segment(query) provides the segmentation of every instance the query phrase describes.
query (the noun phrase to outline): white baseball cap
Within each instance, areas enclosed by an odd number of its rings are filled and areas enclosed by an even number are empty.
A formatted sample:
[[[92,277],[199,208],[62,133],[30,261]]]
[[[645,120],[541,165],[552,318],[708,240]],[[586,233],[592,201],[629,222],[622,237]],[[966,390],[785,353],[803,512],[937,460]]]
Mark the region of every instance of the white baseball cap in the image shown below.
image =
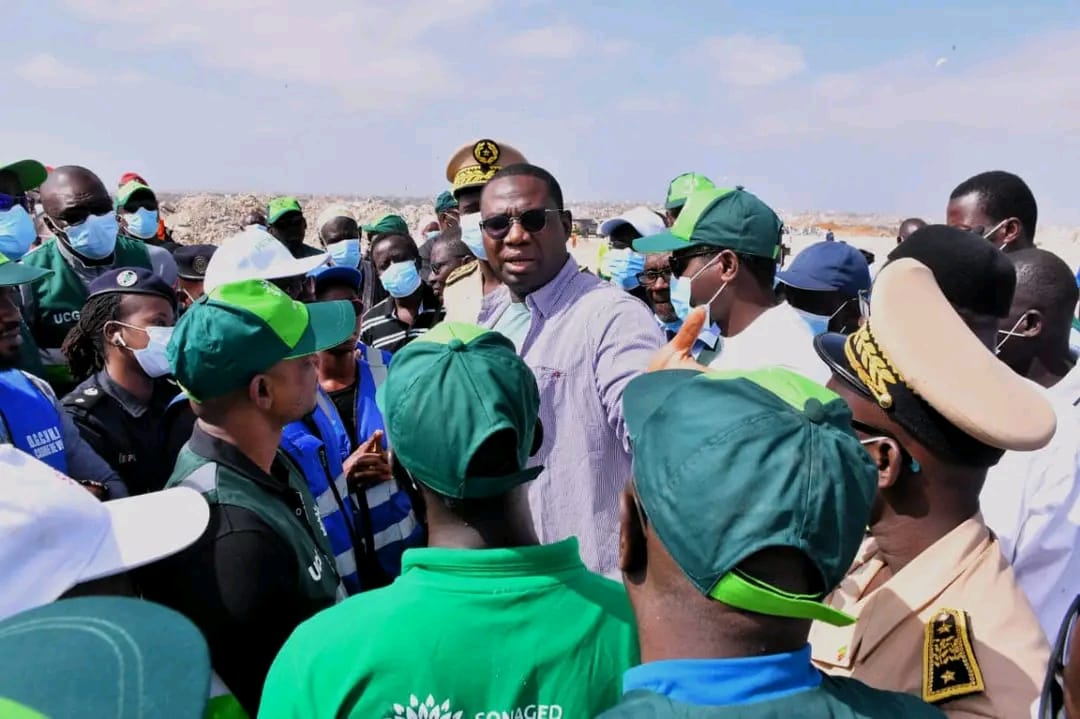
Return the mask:
[[[616,217],[604,221],[599,228],[599,233],[604,236],[608,236],[619,226],[629,224],[643,237],[659,234],[665,232],[667,228],[661,217],[647,207],[638,206]]]
[[[214,254],[207,267],[204,280],[204,292],[208,294],[221,285],[248,280],[270,280],[303,275],[328,262],[330,256],[325,252],[311,257],[295,258],[281,242],[264,230],[251,226],[226,239]]]
[[[102,503],[78,483],[37,459],[9,445],[0,445],[0,471],[8,480],[0,497],[0,576],[0,619],[54,601],[74,585],[131,570],[181,551],[201,537],[209,521],[209,507],[197,490],[181,487]]]

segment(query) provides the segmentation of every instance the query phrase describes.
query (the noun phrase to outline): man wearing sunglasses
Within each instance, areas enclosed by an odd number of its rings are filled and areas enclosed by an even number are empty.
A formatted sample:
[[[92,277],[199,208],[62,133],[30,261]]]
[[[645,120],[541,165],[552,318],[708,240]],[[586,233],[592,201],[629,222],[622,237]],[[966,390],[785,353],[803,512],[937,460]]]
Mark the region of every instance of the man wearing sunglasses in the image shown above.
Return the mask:
[[[546,469],[529,488],[529,505],[540,542],[547,544],[577,535],[584,561],[591,570],[611,575],[616,573],[617,496],[631,474],[631,464],[621,399],[623,387],[643,370],[663,338],[644,303],[590,274],[582,273],[566,247],[572,226],[557,179],[540,167],[524,164],[502,168],[486,185],[480,202],[486,255],[506,286],[485,297],[479,323],[508,337],[535,374],[540,388],[542,421],[546,429],[543,445],[534,461]]]
[[[956,187],[951,194],[946,212],[947,224],[981,235],[1005,252],[1012,252],[1033,247],[1037,220],[1037,204],[1031,190],[1019,176],[1003,171],[990,171],[973,176]]]
[[[998,543],[979,513],[979,496],[988,470],[1008,451],[1031,451],[1048,444],[1056,425],[1053,407],[1032,384],[1010,371],[968,327],[927,265],[907,256],[889,262],[875,281],[868,321],[854,335],[826,334],[816,337],[815,346],[834,374],[828,385],[851,406],[853,428],[877,468],[877,493],[869,521],[868,534],[846,578],[827,600],[833,608],[859,617],[854,627],[832,627],[816,622],[809,636],[816,665],[830,674],[857,678],[873,686],[920,696],[952,716],[1027,717],[1039,693],[1049,654],[1047,640]],[[917,233],[900,248],[916,242]]]
[[[741,188],[731,189],[703,189],[690,194],[676,222],[667,232],[634,241],[634,249],[646,253],[671,252],[671,299],[678,318],[685,320],[693,306],[706,307],[705,329],[714,326],[721,337],[717,356],[708,363],[714,369],[752,369],[764,366],[782,366],[824,383],[830,372],[812,350],[812,330],[794,308],[785,303],[776,304],[773,284],[780,247],[782,222],[775,212],[759,199]]]
[[[830,331],[848,334],[859,328],[859,295],[870,290],[871,280],[868,262],[861,251],[843,242],[819,242],[808,247],[798,254],[786,270],[778,272],[777,276],[786,301],[795,309],[815,335]]]
[[[177,272],[175,261],[167,250],[122,235],[113,202],[100,178],[88,169],[74,165],[55,168],[41,187],[41,199],[44,210],[43,222],[54,236],[24,258],[23,263],[53,271],[45,282],[22,287],[23,314],[37,344],[47,378],[59,394],[65,394],[75,387],[60,347],[67,334],[78,321],[81,309],[87,297],[87,288],[94,279],[118,267],[137,267],[152,270],[170,285],[175,283]]]

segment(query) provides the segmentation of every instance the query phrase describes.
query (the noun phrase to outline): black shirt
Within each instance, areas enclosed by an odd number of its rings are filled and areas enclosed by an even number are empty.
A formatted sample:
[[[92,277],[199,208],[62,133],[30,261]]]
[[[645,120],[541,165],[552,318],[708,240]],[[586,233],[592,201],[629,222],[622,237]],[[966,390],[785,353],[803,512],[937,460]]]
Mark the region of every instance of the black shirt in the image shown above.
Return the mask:
[[[419,312],[413,325],[409,326],[398,319],[395,312],[394,298],[388,297],[367,311],[362,318],[360,341],[372,348],[393,352],[405,346],[410,341],[423,334],[444,318],[445,314],[437,298],[427,284],[421,284],[422,300]]]
[[[208,529],[190,548],[141,570],[137,577],[146,597],[181,612],[199,627],[208,641],[213,668],[250,716],[256,716],[263,685],[272,662],[290,634],[298,625],[325,607],[315,606],[297,589],[298,561],[286,542],[255,513],[232,505],[211,505]],[[188,447],[195,453],[250,478],[269,491],[281,494],[285,501],[292,501],[287,469],[280,455],[268,475],[233,445],[208,435],[196,424]]]
[[[359,383],[359,376],[353,384],[348,387],[330,392],[328,394],[339,414],[350,436],[350,442],[364,442],[367,438],[356,439],[356,411],[357,391]]]
[[[105,370],[101,370],[80,384],[62,400],[63,409],[72,419],[83,439],[118,473],[132,496],[162,489],[172,472],[173,465],[164,454],[165,440],[161,433],[160,422],[171,399],[181,391],[165,379],[155,381],[154,392],[148,404],[143,403],[111,378]]]

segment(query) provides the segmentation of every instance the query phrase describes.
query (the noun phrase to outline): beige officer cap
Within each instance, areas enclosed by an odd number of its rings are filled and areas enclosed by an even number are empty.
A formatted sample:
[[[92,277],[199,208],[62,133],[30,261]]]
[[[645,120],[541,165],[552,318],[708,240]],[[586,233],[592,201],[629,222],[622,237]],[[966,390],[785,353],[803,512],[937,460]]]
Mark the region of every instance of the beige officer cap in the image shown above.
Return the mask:
[[[456,195],[460,190],[485,185],[499,169],[510,165],[528,162],[515,147],[489,139],[481,139],[463,146],[453,154],[446,168],[446,180],[451,183],[452,191]]]

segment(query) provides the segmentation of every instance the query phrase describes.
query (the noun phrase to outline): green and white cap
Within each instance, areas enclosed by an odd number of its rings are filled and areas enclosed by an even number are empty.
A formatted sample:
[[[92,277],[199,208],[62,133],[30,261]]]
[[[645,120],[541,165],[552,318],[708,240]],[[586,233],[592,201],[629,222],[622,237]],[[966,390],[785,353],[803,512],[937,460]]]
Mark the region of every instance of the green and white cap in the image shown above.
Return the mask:
[[[702,189],[691,194],[673,226],[662,233],[638,239],[633,242],[634,249],[643,253],[669,252],[695,246],[708,245],[731,250],[738,253],[776,259],[779,253],[783,223],[771,208],[751,193],[737,187],[733,189]]]
[[[707,177],[698,173],[690,172],[679,175],[670,182],[665,203],[665,209],[676,209],[684,206],[689,196],[698,190],[707,189],[715,189],[714,183]]]
[[[27,159],[0,166],[0,173],[7,172],[14,174],[17,179],[22,192],[32,190],[44,183],[47,178],[48,173],[44,165],[36,160]]]
[[[351,302],[341,301],[304,304],[296,301],[266,280],[250,280],[221,285],[194,303],[177,323],[167,348],[167,354],[173,376],[193,400],[200,401],[220,396],[242,387],[255,376],[281,361],[303,357],[339,345],[355,331],[356,314]]]
[[[13,261],[0,252],[0,287],[12,287],[38,281],[52,275],[53,271]]]
[[[498,496],[538,476],[543,467],[526,467],[530,456],[538,450],[543,439],[539,419],[539,394],[533,372],[516,353],[513,343],[501,334],[468,323],[443,322],[395,353],[389,375],[376,395],[396,457],[415,479],[439,495],[456,498],[477,498]],[[477,453],[493,434],[509,430],[514,434],[514,465],[489,473],[476,471]]]
[[[302,213],[302,209],[300,203],[295,197],[289,196],[272,198],[268,204],[266,215],[268,224],[272,225],[278,221],[283,215],[293,212]]]
[[[822,603],[823,596],[840,584],[858,551],[876,491],[877,469],[851,429],[851,411],[838,394],[787,369],[768,368],[745,372],[700,372],[673,370],[648,373],[631,380],[624,393],[623,408],[634,452],[634,486],[651,528],[694,587],[704,595],[731,606],[768,615],[818,620],[839,626],[852,624],[855,619]],[[748,575],[738,566],[753,554],[773,548],[793,548],[803,553],[820,575],[822,594],[794,595]]]

